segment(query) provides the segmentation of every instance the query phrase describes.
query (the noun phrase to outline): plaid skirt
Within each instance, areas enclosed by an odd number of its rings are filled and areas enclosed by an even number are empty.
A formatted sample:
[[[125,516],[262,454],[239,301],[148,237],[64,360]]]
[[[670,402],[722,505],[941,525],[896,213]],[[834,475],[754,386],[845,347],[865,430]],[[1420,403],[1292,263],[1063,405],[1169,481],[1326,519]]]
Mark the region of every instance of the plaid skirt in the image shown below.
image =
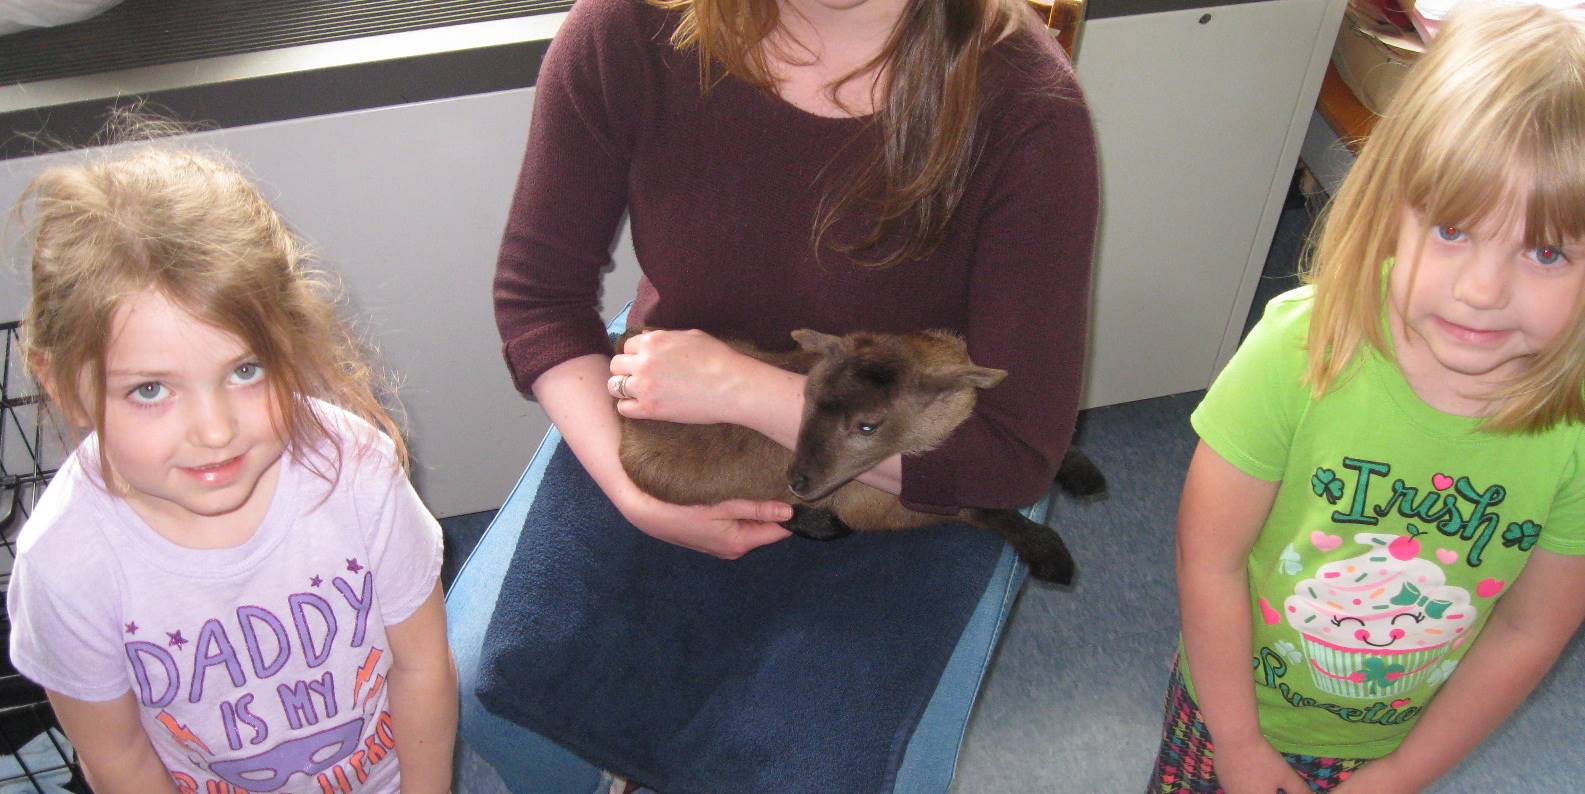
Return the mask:
[[[1165,706],[1162,741],[1147,794],[1222,794],[1223,790],[1215,777],[1213,744],[1198,707],[1188,692],[1176,661],[1172,671]],[[1344,781],[1367,760],[1319,757],[1284,753],[1284,758],[1308,784],[1312,792],[1328,792]]]

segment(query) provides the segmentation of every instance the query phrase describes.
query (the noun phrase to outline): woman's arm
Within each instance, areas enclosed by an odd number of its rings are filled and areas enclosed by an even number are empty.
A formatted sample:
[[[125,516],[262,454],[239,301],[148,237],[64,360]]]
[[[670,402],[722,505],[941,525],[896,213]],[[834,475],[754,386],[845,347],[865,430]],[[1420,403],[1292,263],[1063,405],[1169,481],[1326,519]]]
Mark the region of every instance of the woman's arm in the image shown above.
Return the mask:
[[[621,424],[605,387],[610,377],[610,363],[604,356],[588,355],[565,361],[548,370],[533,382],[533,393],[589,474],[629,521],[645,533],[665,541],[727,559],[734,559],[760,546],[786,538],[791,534],[774,522],[791,519],[791,507],[785,503],[732,500],[709,506],[679,506],[659,501],[641,491],[625,473],[618,457]]]
[[[402,794],[442,794],[450,790],[459,705],[457,672],[446,638],[444,603],[439,583],[414,613],[399,623],[386,627],[392,654],[388,683],[390,709],[397,737],[396,753],[400,765]]]
[[[1202,441],[1195,451],[1184,486],[1177,529],[1177,568],[1183,640],[1200,710],[1215,747],[1216,775],[1226,791],[1271,794],[1281,788],[1293,794],[1309,789],[1262,734],[1257,713],[1253,679],[1250,670],[1252,632],[1247,560],[1274,502],[1279,483],[1257,479],[1239,470]]]
[[[68,738],[76,750],[88,783],[97,794],[176,794],[176,789],[170,774],[158,756],[140,721],[137,702],[131,690],[109,701],[87,701],[73,698],[52,690],[46,690],[50,703]]]
[[[962,331],[975,364],[1007,370],[1006,380],[978,395],[974,413],[932,452],[906,458],[902,494],[908,507],[935,512],[957,506],[1018,508],[1036,501],[1049,490],[1076,427],[1086,355],[1093,251],[1099,204],[1096,151],[1087,110],[1071,80],[1051,83],[1052,97],[1006,113],[1008,128],[990,130],[991,141],[979,166],[992,178],[978,216],[973,218],[975,243]]]
[[[1521,704],[1548,671],[1585,618],[1585,556],[1565,556],[1537,549],[1510,591],[1498,603],[1484,630],[1398,749],[1386,757],[1367,764],[1336,790],[1391,793],[1420,791],[1457,765]]]

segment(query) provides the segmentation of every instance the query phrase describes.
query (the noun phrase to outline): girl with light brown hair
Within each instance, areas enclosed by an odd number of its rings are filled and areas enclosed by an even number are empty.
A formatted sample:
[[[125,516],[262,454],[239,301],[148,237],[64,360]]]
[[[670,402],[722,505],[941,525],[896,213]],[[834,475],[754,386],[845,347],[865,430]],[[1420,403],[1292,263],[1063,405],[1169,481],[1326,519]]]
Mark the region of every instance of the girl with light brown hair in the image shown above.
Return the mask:
[[[376,394],[372,369],[338,311],[338,292],[256,186],[223,156],[152,139],[90,152],[44,170],[29,186],[20,205],[31,249],[31,295],[21,327],[26,361],[66,421],[84,437],[54,477],[21,532],[7,593],[11,663],[44,688],[94,790],[100,794],[229,790],[338,790],[377,793],[448,791],[458,695],[439,583],[441,531],[406,478],[406,445]]]

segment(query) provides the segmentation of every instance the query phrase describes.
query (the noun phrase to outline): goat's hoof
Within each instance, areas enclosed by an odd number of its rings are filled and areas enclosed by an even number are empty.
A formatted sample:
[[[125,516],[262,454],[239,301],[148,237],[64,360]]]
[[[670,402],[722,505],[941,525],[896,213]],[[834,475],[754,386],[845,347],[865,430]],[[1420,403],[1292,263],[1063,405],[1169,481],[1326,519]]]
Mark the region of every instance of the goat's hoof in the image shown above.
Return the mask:
[[[1087,488],[1068,492],[1069,496],[1075,501],[1081,504],[1090,504],[1105,501],[1109,496],[1109,491],[1104,482],[1101,482],[1097,488]]]
[[[1062,553],[1025,560],[1029,567],[1031,576],[1040,581],[1066,586],[1072,584],[1076,570],[1075,562],[1068,554]]]
[[[832,512],[803,505],[794,505],[793,518],[780,524],[794,534],[807,539],[822,541],[836,540],[852,534],[854,530],[844,523]]]
[[[1086,455],[1076,448],[1070,447],[1061,464],[1056,476],[1057,482],[1061,489],[1071,497],[1083,503],[1095,502],[1106,498],[1108,494],[1108,484],[1105,476],[1098,466]]]

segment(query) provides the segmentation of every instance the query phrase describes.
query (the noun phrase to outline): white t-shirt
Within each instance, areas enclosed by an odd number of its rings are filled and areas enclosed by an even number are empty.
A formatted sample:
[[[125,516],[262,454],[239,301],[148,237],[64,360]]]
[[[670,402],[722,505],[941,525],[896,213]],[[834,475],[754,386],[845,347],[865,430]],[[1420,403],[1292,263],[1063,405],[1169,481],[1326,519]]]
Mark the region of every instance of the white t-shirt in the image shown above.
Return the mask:
[[[180,791],[226,790],[220,781],[250,792],[395,792],[400,781],[385,682],[392,660],[385,628],[409,617],[433,590],[441,563],[441,531],[394,460],[392,442],[365,423],[332,406],[315,404],[343,445],[342,468],[336,487],[284,454],[276,492],[261,525],[249,540],[233,549],[201,550],[177,546],[157,534],[121,499],[106,491],[99,476],[97,439],[90,435],[60,469],[20,535],[8,596],[11,660],[21,673],[47,688],[81,700],[104,701],[131,691],[139,702],[143,725]]]

